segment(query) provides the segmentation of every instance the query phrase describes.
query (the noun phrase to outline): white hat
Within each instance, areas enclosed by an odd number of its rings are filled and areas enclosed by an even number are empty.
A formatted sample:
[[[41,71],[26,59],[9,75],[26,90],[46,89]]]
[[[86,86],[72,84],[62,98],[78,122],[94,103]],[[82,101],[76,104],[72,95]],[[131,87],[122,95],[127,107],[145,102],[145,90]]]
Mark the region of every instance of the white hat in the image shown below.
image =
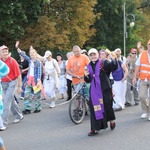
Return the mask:
[[[4,45],[2,46],[0,46],[0,51],[4,49],[8,49],[8,47]]]
[[[81,54],[86,53],[88,52],[84,49],[82,51],[81,49]]]
[[[115,52],[122,51],[120,50],[122,49],[118,48],[114,50]]]
[[[98,52],[95,48],[91,48],[88,52],[88,56],[89,55],[92,53],[98,54]]]
[[[44,57],[46,57],[46,58],[53,55],[52,54],[50,51],[46,51]]]

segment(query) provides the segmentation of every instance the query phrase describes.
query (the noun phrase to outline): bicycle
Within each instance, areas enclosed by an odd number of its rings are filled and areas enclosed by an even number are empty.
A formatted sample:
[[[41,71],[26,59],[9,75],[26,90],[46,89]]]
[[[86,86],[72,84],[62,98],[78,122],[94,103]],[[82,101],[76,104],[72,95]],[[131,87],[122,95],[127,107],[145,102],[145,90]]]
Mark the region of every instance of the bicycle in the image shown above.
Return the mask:
[[[77,91],[71,100],[70,99],[69,108],[69,115],[72,122],[76,124],[80,124],[83,120],[86,114],[87,116],[89,109],[88,105],[89,99],[89,84],[83,83],[81,83],[81,85],[78,91],[78,93]]]

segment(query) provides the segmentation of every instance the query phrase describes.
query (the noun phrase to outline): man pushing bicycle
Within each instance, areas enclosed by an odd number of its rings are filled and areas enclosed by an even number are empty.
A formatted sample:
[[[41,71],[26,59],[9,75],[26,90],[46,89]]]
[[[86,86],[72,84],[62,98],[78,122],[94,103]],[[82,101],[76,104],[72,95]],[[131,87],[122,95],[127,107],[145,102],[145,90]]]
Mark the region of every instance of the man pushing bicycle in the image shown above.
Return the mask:
[[[81,55],[81,50],[79,46],[75,45],[74,47],[73,45],[73,50],[72,50],[74,54],[75,55],[69,58],[66,68],[67,72],[67,73],[73,77],[72,80],[73,85],[75,90],[75,92],[77,92],[81,86],[82,82],[84,82],[84,74],[85,68],[89,63],[90,62],[88,57],[86,55],[82,54]]]

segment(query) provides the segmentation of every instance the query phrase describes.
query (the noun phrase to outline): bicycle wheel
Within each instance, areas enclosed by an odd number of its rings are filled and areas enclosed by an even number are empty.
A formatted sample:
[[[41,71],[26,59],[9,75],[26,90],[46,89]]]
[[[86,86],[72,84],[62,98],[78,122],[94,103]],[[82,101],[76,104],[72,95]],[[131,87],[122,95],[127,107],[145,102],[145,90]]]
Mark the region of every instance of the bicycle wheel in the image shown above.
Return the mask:
[[[77,95],[70,101],[69,106],[69,115],[72,122],[76,124],[80,124],[83,120],[85,115],[86,110],[85,101],[82,96],[79,96]]]

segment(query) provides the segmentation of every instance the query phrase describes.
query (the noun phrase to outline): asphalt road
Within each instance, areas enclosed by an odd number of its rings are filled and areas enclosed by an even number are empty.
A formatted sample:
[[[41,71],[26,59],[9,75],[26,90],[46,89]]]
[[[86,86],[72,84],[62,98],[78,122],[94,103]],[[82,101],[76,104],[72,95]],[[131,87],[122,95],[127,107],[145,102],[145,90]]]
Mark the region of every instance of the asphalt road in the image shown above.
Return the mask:
[[[0,135],[3,139],[5,143],[7,150],[99,150],[150,150],[150,122],[146,119],[140,119],[141,111],[140,106],[135,106],[129,107],[121,111],[116,112],[116,130],[112,131],[108,128],[99,132],[99,134],[93,137],[88,137],[87,135],[90,129],[89,115],[88,117],[87,115],[81,125],[76,125],[72,123],[69,117],[68,110],[68,103],[66,104],[55,107],[54,109],[48,108],[48,105],[44,104],[50,102],[47,99],[42,105],[43,108],[41,112],[37,114],[32,113],[24,116],[24,119],[20,123],[16,124],[12,124],[13,118],[10,114],[10,123],[6,131],[0,132]],[[57,100],[58,105],[66,100]],[[22,108],[23,101],[20,101],[20,107]]]

